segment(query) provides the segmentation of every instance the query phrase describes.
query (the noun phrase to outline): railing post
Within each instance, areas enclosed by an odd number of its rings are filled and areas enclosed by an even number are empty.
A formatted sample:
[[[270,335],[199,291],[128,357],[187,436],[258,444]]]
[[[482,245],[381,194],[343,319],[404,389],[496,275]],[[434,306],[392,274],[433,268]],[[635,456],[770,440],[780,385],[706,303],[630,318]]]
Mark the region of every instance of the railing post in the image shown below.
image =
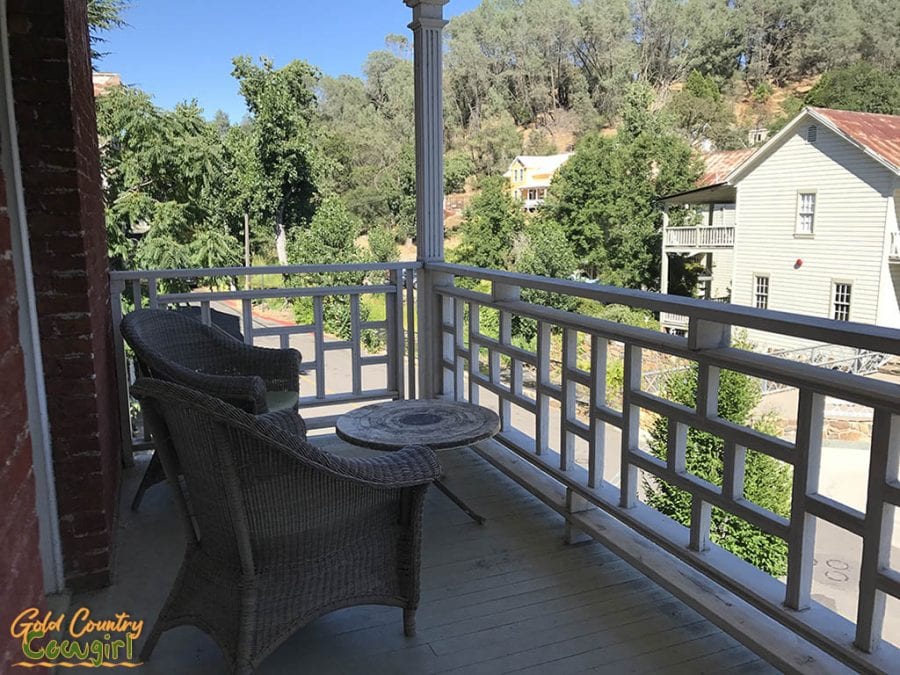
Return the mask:
[[[443,18],[443,6],[449,0],[403,0],[413,10],[413,19],[409,26],[414,35],[414,64],[416,175],[417,259],[424,263],[442,261],[444,256],[443,195],[443,140],[442,63],[442,32],[446,22]],[[419,346],[419,390],[422,398],[433,398],[441,395],[442,383],[440,357],[441,335],[439,299],[434,292],[436,281],[432,272],[425,266],[419,283],[418,312]]]
[[[521,287],[492,282],[492,298],[495,303],[518,301],[521,297]],[[500,309],[499,342],[505,346],[510,346],[512,342],[512,318],[509,313]],[[522,379],[522,367],[520,362],[510,359],[510,383],[511,391],[521,393]],[[509,429],[511,425],[511,405],[508,399],[501,399],[500,413],[502,430]],[[491,358],[490,376],[495,385],[500,385],[500,354],[492,351]]]
[[[885,595],[879,587],[879,577],[883,569],[890,567],[891,548],[894,520],[890,515],[885,498],[886,485],[897,481],[900,462],[900,418],[883,409],[876,409],[874,413],[863,541],[855,645],[864,651],[871,652],[880,641],[886,606]]]
[[[790,528],[788,539],[788,564],[785,603],[787,607],[797,610],[807,609],[810,604],[815,538],[815,518],[807,512],[807,496],[818,491],[821,460],[821,454],[825,399],[822,395],[802,389],[799,396],[797,416],[796,449],[797,459],[794,465],[791,501]]]
[[[129,401],[129,380],[124,343],[120,328],[122,317],[122,295],[125,289],[124,282],[117,280],[110,280],[110,295],[113,337],[115,357],[120,429],[120,435],[122,446],[122,461],[124,466],[129,467],[134,464],[133,445]]]

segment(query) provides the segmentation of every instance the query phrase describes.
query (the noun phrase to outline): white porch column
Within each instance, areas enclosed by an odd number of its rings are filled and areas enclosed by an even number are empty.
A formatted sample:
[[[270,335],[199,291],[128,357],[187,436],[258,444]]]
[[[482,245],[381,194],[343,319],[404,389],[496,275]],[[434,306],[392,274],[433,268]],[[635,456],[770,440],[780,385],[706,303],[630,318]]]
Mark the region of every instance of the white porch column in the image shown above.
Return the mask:
[[[668,293],[669,277],[669,261],[667,247],[666,243],[667,231],[669,227],[669,218],[668,205],[663,205],[662,228],[661,266],[660,292],[664,294]]]
[[[449,0],[403,0],[413,10],[413,21],[409,25],[414,35],[415,118],[416,173],[417,259],[422,262],[444,261],[443,193],[444,183],[443,174],[444,134],[442,91],[442,32],[446,22],[443,18],[443,6]],[[433,398],[441,393],[441,316],[439,300],[434,294],[435,274],[426,271],[421,273],[418,285],[418,299],[419,389],[421,398]]]

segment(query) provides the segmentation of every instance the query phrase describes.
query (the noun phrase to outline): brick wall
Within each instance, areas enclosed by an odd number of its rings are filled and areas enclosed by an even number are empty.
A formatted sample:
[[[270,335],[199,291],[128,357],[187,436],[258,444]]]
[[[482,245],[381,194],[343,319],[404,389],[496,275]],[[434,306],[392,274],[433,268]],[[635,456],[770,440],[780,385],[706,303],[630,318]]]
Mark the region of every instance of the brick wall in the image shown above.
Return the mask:
[[[111,540],[114,527],[120,466],[105,230],[85,5],[84,0],[8,0],[8,16],[13,89],[40,330],[59,512],[64,571],[68,588],[79,589],[103,586],[110,581]]]
[[[35,508],[35,491],[26,397],[23,385],[24,379],[23,353],[18,338],[18,310],[15,279],[11,248],[11,231],[6,206],[5,181],[0,173],[0,543],[0,667],[0,672],[7,672],[14,657],[21,657],[21,650],[9,635],[9,625],[21,609],[43,604],[42,570],[38,546],[38,526]]]

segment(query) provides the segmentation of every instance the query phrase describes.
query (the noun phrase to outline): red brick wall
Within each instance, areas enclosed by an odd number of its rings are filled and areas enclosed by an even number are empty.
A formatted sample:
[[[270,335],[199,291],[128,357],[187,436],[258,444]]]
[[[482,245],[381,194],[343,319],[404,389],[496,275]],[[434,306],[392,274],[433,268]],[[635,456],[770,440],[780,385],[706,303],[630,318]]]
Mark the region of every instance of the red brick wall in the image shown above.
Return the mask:
[[[12,79],[42,348],[59,512],[64,568],[67,585],[74,590],[109,584],[112,535],[114,529],[120,464],[105,229],[85,4],[84,0],[8,0],[8,13]]]
[[[14,617],[23,609],[43,604],[42,570],[38,546],[38,526],[35,508],[35,491],[26,397],[24,389],[23,355],[18,336],[18,310],[15,278],[11,250],[11,231],[6,205],[5,183],[0,173],[0,543],[0,662],[0,673],[7,673],[14,657],[21,657],[21,651],[9,634],[9,627]]]

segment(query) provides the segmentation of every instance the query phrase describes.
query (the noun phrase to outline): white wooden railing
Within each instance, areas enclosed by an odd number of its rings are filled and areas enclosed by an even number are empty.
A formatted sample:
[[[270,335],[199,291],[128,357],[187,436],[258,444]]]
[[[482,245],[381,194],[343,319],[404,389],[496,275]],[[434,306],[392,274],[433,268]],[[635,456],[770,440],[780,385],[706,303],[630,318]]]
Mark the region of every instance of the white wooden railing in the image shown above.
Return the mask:
[[[741,603],[790,629],[759,634],[747,612],[732,620],[717,618],[757,648],[789,643],[799,635],[828,657],[835,657],[857,669],[890,671],[900,660],[898,648],[880,641],[886,596],[900,597],[900,573],[890,565],[892,509],[900,505],[900,386],[730,346],[732,327],[755,329],[893,355],[900,355],[900,331],[721,303],[440,263],[400,263],[111,273],[111,284],[117,325],[127,298],[153,308],[188,302],[199,307],[206,321],[217,302],[239,302],[244,339],[251,343],[264,335],[287,344],[291,336],[306,333],[314,337],[313,357],[302,364],[316,375],[316,392],[301,401],[311,427],[332,425],[336,416],[313,417],[309,407],[415,396],[416,352],[437,351],[443,396],[495,406],[503,424],[497,439],[477,445],[477,451],[563,515],[570,527],[591,533],[702,612],[719,617]],[[865,510],[855,509],[818,492],[825,397],[834,397],[874,409]],[[727,369],[799,389],[798,430],[790,442],[720,418],[717,414],[719,370]],[[815,520],[823,520],[863,540],[855,622],[812,599]],[[789,555],[786,580],[773,578],[710,542],[710,516],[717,507],[787,542]],[[524,302],[522,290],[561,294],[689,317],[686,338]],[[161,280],[224,277],[337,273],[367,271],[369,283],[343,287],[304,287],[218,291],[162,292]],[[791,514],[783,518],[744,499],[742,486],[748,447],[792,466]],[[699,379],[696,406],[684,406],[647,391],[642,384],[643,355],[656,352],[698,364]],[[724,475],[721,487],[702,481],[685,470],[687,428],[706,430],[724,441]],[[689,528],[678,524],[644,502],[638,479],[643,471],[691,494],[694,503]],[[308,325],[254,325],[253,301],[304,296],[314,299],[314,321]],[[352,337],[347,341],[329,339],[323,320],[322,300],[333,295],[348,295],[353,310]],[[641,437],[641,412],[666,417],[671,431],[666,460],[647,452]],[[351,388],[334,393],[325,388],[324,355],[331,349],[350,350]],[[358,316],[360,295],[384,295],[386,320],[366,324]],[[624,369],[620,408],[607,401],[607,364],[622,357]],[[359,336],[367,328],[385,332],[386,353],[373,358],[360,352]],[[116,334],[122,415],[128,429],[128,385],[124,345]],[[387,368],[387,388],[364,388],[360,368],[376,363]],[[513,343],[513,320],[531,322],[538,336],[533,348]],[[498,314],[499,335],[488,335],[479,328],[481,307]],[[430,322],[428,332],[414,333],[413,303],[428,303],[419,318]],[[607,444],[607,429],[617,429],[622,442]],[[621,544],[619,530],[645,544]],[[579,360],[578,345],[586,339],[589,359]],[[417,291],[413,274],[430,277]],[[711,591],[710,579],[728,596]],[[785,661],[784,669],[804,669]]]
[[[900,505],[897,474],[900,457],[900,386],[731,347],[731,327],[751,328],[884,353],[900,354],[900,331],[732,305],[430,262],[425,273],[434,274],[436,308],[441,315],[444,396],[496,406],[503,427],[495,442],[479,445],[482,453],[575,523],[588,523],[583,512],[592,507],[614,517],[784,625],[855,668],[889,670],[899,664],[897,647],[880,642],[886,595],[900,598],[900,573],[890,567],[892,508]],[[829,395],[875,410],[864,512],[818,493],[824,407]],[[756,378],[783,382],[799,390],[796,439],[790,442],[722,419],[716,414],[720,369],[738,371]],[[821,519],[864,540],[855,623],[811,598],[815,520]],[[788,543],[788,570],[783,583],[710,542],[711,509],[721,509]],[[521,300],[524,288],[688,316],[690,330],[684,338],[537,305]],[[785,519],[744,499],[743,480],[748,447],[792,466],[791,514]],[[668,354],[699,364],[697,405],[688,408],[642,389],[642,353]],[[724,475],[721,487],[702,481],[685,470],[686,436],[689,427],[709,432],[724,440]],[[641,500],[639,471],[685,490],[694,498],[689,528],[677,524]],[[665,417],[671,429],[667,459],[661,460],[645,449],[640,426],[641,411]],[[610,343],[620,343],[625,356],[621,410],[607,404],[607,367]],[[536,349],[514,345],[511,329],[514,319],[533,321],[537,331]],[[499,312],[499,337],[486,336],[480,329],[480,307]],[[588,336],[590,363],[586,370],[578,364],[578,336]],[[551,372],[551,338],[560,334],[562,367]],[[606,447],[606,427],[621,431],[621,446]],[[586,420],[576,412],[576,390],[589,400]],[[523,385],[523,368],[535,369],[538,381],[532,390]],[[463,279],[489,283],[491,292],[469,291]],[[619,463],[618,479],[604,479],[606,463]],[[520,468],[522,459],[546,479],[528,478]],[[554,496],[552,485],[562,485],[565,497]],[[576,445],[582,446],[580,461],[576,457]]]
[[[293,336],[312,335],[312,351],[302,350],[301,371],[315,373],[315,391],[307,393],[301,388],[300,404],[306,411],[327,406],[380,399],[415,398],[416,381],[414,367],[415,340],[414,301],[415,273],[422,266],[415,262],[180,270],[116,271],[110,273],[111,303],[113,312],[120,416],[126,462],[133,448],[141,447],[130,412],[131,404],[128,392],[132,375],[119,327],[123,313],[134,307],[167,308],[186,305],[200,308],[201,320],[209,326],[215,309],[234,313],[240,317],[240,329],[246,344],[257,344],[260,338],[277,338],[280,347],[288,347]],[[179,292],[162,292],[174,280],[191,281],[207,278],[241,280],[252,278],[251,286],[260,286],[262,277],[274,275],[289,279],[312,275],[365,273],[364,283],[344,286],[295,286],[246,290],[186,290]],[[275,300],[288,300],[302,297],[311,298],[313,314],[310,324],[262,322],[254,317],[254,303]],[[323,300],[333,296],[344,296],[349,302],[350,336],[345,341],[328,336],[324,318]],[[325,354],[337,350],[350,352],[347,390],[328,391],[325,372]],[[383,296],[385,320],[362,321],[360,310],[361,296]],[[377,331],[384,339],[383,353],[371,355],[363,352],[362,339],[364,331]],[[366,387],[362,369],[378,365],[385,369],[384,387]],[[310,429],[333,427],[335,416],[306,413],[304,417]]]
[[[896,262],[900,262],[900,232],[894,230],[890,235],[890,246],[888,255],[890,260]]]
[[[673,249],[688,249],[693,250],[715,248],[730,248],[734,246],[734,234],[735,228],[731,226],[697,226],[693,227],[668,227],[664,229],[664,233],[666,248]]]

